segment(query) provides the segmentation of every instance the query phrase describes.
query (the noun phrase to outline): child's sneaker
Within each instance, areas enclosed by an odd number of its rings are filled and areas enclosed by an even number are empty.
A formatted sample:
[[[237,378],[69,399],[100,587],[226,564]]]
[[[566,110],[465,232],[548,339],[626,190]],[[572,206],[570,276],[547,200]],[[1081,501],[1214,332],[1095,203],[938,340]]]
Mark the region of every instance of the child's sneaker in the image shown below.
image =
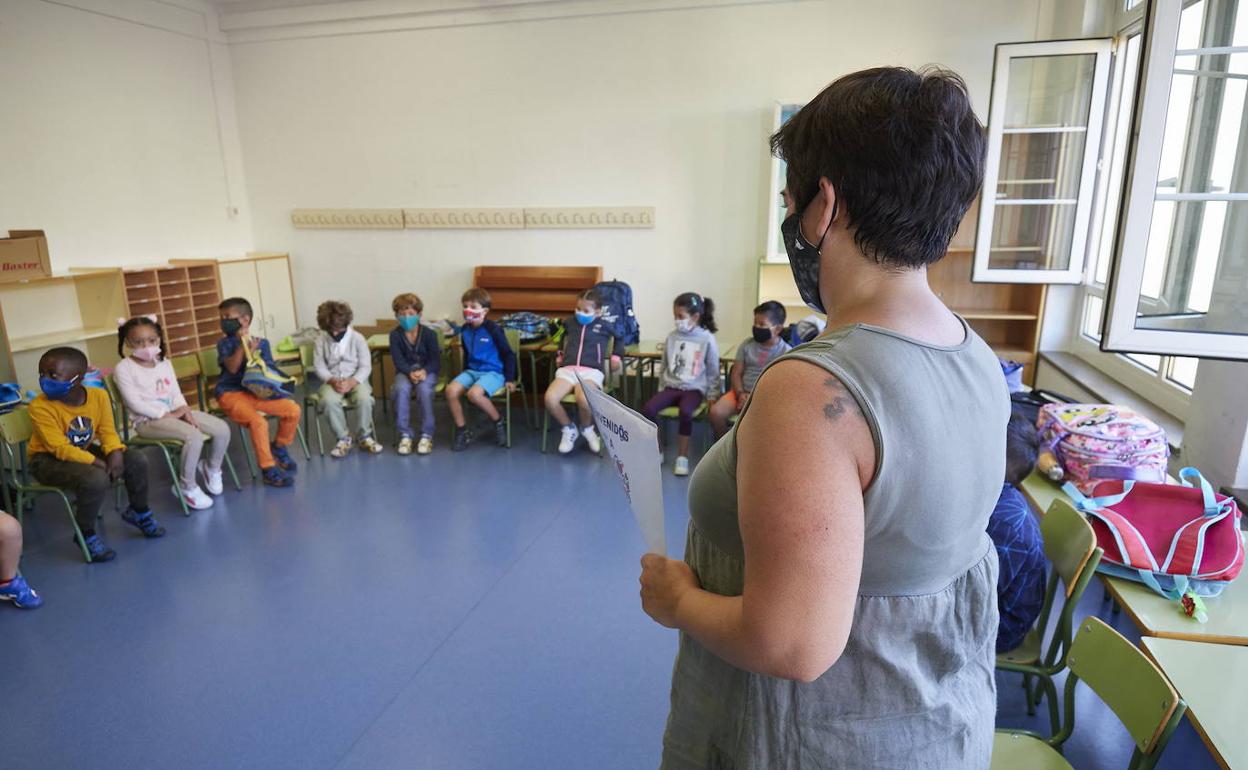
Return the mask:
[[[209,508],[213,505],[213,500],[207,495],[197,486],[185,487],[181,488],[181,495],[188,507],[197,510],[203,510]],[[175,495],[179,494],[176,485],[173,489]]]
[[[561,437],[558,450],[561,454],[567,454],[572,452],[579,437],[579,433],[574,425],[566,425],[561,427]]]
[[[383,446],[370,435],[360,439],[360,447],[371,454],[378,454],[383,452]]]
[[[263,483],[268,486],[277,487],[289,487],[293,485],[293,479],[277,466],[273,466],[263,470],[262,475]]]
[[[84,538],[84,542],[92,563],[98,563],[107,562],[113,560],[116,555],[115,551],[105,545],[97,534],[93,534]]]
[[[297,464],[293,459],[290,454],[287,447],[280,447],[275,443],[271,445],[271,451],[278,467],[288,475],[296,475],[298,467]]]
[[[397,454],[404,456],[411,455],[413,448],[413,443],[410,437],[405,436],[400,439],[397,449]]]
[[[588,447],[592,453],[597,454],[602,450],[602,442],[593,425],[589,425],[582,429],[581,434],[585,439]]]
[[[198,466],[199,473],[202,477],[203,482],[203,488],[211,495],[217,496],[222,494],[224,489],[222,468],[212,469],[206,460],[201,460]]]
[[[422,436],[419,441],[417,448],[417,453],[420,455],[428,455],[432,452],[433,446],[433,439],[429,436]]]
[[[507,447],[509,443],[506,421],[500,418],[499,420],[494,423],[494,427],[497,445],[500,447]]]
[[[136,512],[131,506],[121,513],[123,520],[137,528],[148,538],[158,538],[163,536],[166,532],[165,528],[157,523],[149,511],[141,513]]]
[[[460,452],[467,449],[471,440],[471,434],[465,425],[465,427],[456,427],[451,451]]]
[[[0,586],[0,600],[13,602],[16,607],[26,609],[37,608],[43,604],[43,600],[27,583],[21,574],[17,574],[9,583]]]
[[[331,456],[338,458],[345,458],[350,452],[353,445],[353,440],[349,437],[340,438],[330,452]]]
[[[689,461],[687,457],[679,456],[675,462],[673,472],[675,476],[687,476],[689,473]]]

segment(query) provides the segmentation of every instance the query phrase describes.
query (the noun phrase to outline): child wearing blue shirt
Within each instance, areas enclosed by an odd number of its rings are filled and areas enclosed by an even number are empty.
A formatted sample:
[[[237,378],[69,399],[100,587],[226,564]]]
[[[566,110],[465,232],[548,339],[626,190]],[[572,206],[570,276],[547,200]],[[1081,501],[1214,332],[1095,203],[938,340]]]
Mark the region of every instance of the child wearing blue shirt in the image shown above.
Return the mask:
[[[455,427],[452,451],[466,450],[472,438],[467,428],[462,399],[466,393],[468,400],[484,412],[494,424],[496,442],[504,448],[508,443],[506,424],[491,400],[492,395],[505,387],[509,391],[514,391],[517,371],[516,357],[507,341],[503,327],[485,318],[493,302],[487,290],[474,287],[466,291],[461,298],[465,324],[458,330],[465,360],[465,369],[448,384],[445,393]]]
[[[996,649],[999,654],[1018,647],[1038,619],[1044,599],[1046,558],[1036,516],[1017,487],[1035,466],[1038,448],[1038,437],[1034,426],[1021,414],[1013,413],[1007,427],[1007,471],[1002,493],[990,518],[987,531],[997,550],[999,565],[998,588],[999,626]]]

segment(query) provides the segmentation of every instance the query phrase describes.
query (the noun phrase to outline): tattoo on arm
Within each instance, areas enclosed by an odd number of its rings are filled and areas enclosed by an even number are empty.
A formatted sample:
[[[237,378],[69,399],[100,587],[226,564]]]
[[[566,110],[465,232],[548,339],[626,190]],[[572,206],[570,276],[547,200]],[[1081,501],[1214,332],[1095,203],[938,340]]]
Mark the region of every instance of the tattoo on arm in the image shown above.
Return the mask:
[[[824,383],[830,392],[830,402],[824,405],[824,418],[833,423],[846,414],[853,414],[859,410],[854,399],[839,379],[835,377],[828,377]]]

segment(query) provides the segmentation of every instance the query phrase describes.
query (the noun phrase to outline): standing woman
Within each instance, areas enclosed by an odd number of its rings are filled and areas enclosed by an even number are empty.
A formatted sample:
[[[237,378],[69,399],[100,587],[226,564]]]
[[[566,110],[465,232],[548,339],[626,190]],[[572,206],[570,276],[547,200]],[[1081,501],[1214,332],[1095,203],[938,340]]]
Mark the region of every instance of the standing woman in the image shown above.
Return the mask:
[[[798,288],[808,305],[828,315],[828,333],[774,362],[762,376],[736,428],[701,461],[690,485],[690,521],[684,562],[646,555],[641,576],[643,608],[658,622],[681,631],[663,754],[663,768],[987,768],[995,718],[996,555],[985,530],[1004,473],[1008,394],[996,359],[989,347],[928,288],[926,267],[940,259],[981,184],[984,138],[961,78],[947,71],[882,68],[847,75],[830,85],[771,138],[772,150],[787,162],[791,208],[782,230]]]

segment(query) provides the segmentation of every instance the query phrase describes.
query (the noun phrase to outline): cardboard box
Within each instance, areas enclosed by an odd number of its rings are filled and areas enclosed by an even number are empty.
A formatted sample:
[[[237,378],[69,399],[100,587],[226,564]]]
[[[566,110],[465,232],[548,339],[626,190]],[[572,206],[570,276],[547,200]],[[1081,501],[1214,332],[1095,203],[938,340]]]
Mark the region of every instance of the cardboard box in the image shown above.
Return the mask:
[[[8,238],[0,238],[0,282],[7,282],[46,277],[51,273],[50,262],[46,238],[43,230],[10,230]]]

